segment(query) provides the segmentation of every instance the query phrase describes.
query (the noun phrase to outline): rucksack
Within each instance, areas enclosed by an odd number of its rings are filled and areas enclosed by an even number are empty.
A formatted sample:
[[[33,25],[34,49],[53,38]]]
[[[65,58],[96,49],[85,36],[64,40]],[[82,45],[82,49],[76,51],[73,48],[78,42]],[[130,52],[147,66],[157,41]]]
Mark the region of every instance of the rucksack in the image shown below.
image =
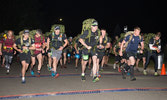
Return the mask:
[[[128,44],[129,44],[133,37],[134,32],[133,31],[129,31],[125,34],[125,38],[130,35],[129,40],[125,43],[124,48],[127,48]],[[139,39],[141,40],[141,35],[139,35]]]
[[[55,24],[51,26],[51,27],[50,33],[53,33],[55,29],[56,26],[59,26],[60,28],[60,33],[64,34],[65,32],[65,26],[61,24]]]
[[[82,34],[86,31],[88,30],[88,34],[86,38],[85,37],[85,41],[87,38],[90,43],[91,31],[91,26],[93,21],[97,21],[95,19],[91,18],[88,19],[84,20],[82,24],[82,29],[81,34]],[[101,34],[100,29],[97,29],[98,34],[99,38]],[[98,40],[97,43],[99,40],[98,38]]]

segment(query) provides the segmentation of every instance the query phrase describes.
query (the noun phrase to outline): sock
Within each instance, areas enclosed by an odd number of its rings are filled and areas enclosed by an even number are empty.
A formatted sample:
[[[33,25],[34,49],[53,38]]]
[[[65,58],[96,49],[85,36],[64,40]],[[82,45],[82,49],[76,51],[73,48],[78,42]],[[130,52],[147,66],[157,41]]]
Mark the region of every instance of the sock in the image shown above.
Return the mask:
[[[25,77],[22,77],[22,80],[25,80]]]
[[[85,73],[82,73],[81,76],[85,76]]]

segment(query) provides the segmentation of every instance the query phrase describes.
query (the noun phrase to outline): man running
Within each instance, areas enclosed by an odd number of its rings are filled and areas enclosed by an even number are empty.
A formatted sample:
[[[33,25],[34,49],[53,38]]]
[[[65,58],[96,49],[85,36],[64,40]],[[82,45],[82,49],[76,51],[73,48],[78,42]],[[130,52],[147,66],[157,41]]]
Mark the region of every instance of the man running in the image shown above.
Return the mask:
[[[33,70],[35,63],[37,57],[38,63],[38,65],[37,76],[40,77],[40,72],[42,65],[42,52],[44,52],[44,50],[43,50],[45,47],[44,43],[45,45],[45,39],[42,35],[42,32],[39,28],[38,30],[37,28],[36,33],[34,37],[35,50],[32,51],[33,53],[31,57],[31,68],[30,69],[31,75],[34,75],[34,71]]]
[[[134,33],[130,35],[129,35],[126,37],[125,38],[122,42],[120,49],[120,56],[123,56],[122,51],[123,51],[123,47],[125,43],[129,43],[128,44],[126,48],[126,52],[128,59],[127,61],[130,68],[130,79],[131,81],[135,81],[136,79],[134,75],[134,71],[135,59],[137,55],[138,44],[140,43],[141,44],[141,48],[140,53],[143,53],[144,45],[142,37],[141,38],[140,33],[141,29],[139,27],[135,27],[134,29]]]
[[[159,32],[157,32],[154,38],[153,36],[149,41],[149,49],[147,54],[147,58],[143,73],[145,75],[147,75],[147,71],[146,70],[147,68],[151,57],[153,57],[155,63],[154,68],[155,71],[154,75],[157,76],[159,75],[157,71],[158,69],[158,54],[160,53],[161,49],[161,41],[160,36],[161,38],[161,33]]]
[[[5,35],[1,41],[0,42],[0,54],[1,56],[3,51],[3,55],[5,58],[5,67],[7,70],[7,74],[9,74],[10,66],[12,62],[14,52],[13,51],[13,45],[15,41],[14,36],[14,34],[12,30],[10,30],[7,32],[7,36],[5,33]],[[3,50],[2,48],[3,46]]]
[[[68,43],[68,41],[65,34],[61,33],[60,32],[60,26],[56,26],[54,31],[49,37],[47,41],[47,51],[50,47],[51,52],[51,56],[53,59],[53,65],[52,72],[51,76],[56,78],[60,75],[57,73],[57,67],[59,60],[61,57],[62,51],[66,46]]]
[[[98,28],[98,24],[97,21],[93,21],[91,25],[91,29],[89,30],[84,31],[83,35],[82,33],[79,40],[79,41],[84,47],[84,49],[82,51],[82,57],[84,61],[83,60],[82,67],[82,71],[81,78],[84,82],[86,80],[85,73],[86,64],[87,64],[89,58],[89,54],[91,54],[93,62],[93,66],[92,70],[93,76],[93,80],[91,81],[95,82],[99,80],[100,79],[96,76],[97,66],[97,54],[96,50],[98,41],[99,41],[100,35],[98,31],[97,32]]]
[[[22,72],[21,70],[22,74],[22,83],[25,83],[26,82],[25,78],[25,74],[28,67],[30,63],[31,59],[31,55],[30,50],[34,50],[35,49],[34,40],[33,42],[32,38],[29,37],[29,30],[25,30],[23,34],[23,36],[22,36],[16,40],[16,41],[13,46],[13,48],[19,52],[20,54],[19,53],[21,63],[22,65]]]

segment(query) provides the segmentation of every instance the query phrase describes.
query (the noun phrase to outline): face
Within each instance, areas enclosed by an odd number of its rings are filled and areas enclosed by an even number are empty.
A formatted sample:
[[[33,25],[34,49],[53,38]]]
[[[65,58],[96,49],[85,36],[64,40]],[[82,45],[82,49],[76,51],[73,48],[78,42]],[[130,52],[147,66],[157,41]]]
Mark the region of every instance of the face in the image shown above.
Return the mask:
[[[38,37],[42,35],[41,34],[37,32],[36,34]]]
[[[135,28],[134,33],[136,36],[140,35],[140,30],[136,29]]]
[[[118,40],[118,36],[115,36],[115,39]]]
[[[13,34],[13,33],[14,32],[10,31],[7,33],[10,38]]]
[[[54,29],[55,33],[59,34],[60,32],[60,30],[55,30]]]
[[[101,30],[102,36],[105,36],[106,35],[106,31],[105,30]]]
[[[24,38],[27,39],[29,38],[29,34],[24,34]]]
[[[161,37],[157,36],[156,35],[155,40],[159,40],[160,38]]]
[[[98,28],[98,26],[91,26],[92,31],[95,32]]]

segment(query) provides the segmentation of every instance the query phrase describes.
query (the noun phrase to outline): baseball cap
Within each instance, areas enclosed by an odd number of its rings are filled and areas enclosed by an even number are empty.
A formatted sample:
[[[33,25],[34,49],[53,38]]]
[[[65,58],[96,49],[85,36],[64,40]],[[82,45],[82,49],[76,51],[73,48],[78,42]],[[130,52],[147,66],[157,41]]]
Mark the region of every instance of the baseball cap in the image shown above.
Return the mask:
[[[24,34],[29,34],[29,30],[24,30]]]
[[[56,26],[55,29],[56,30],[60,30],[60,26]]]
[[[92,26],[98,26],[98,22],[97,21],[93,21],[92,24]]]

